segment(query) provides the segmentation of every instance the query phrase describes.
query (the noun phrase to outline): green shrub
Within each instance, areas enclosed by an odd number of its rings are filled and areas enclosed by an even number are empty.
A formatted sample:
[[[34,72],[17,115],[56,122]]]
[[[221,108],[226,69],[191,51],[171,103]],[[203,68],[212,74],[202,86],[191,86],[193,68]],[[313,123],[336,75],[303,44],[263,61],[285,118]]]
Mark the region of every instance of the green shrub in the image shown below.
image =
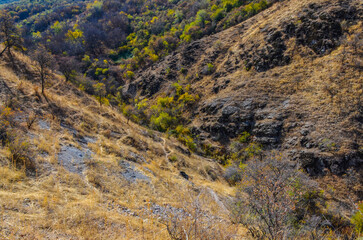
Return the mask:
[[[212,63],[208,63],[207,66],[207,73],[210,74],[214,71],[214,65]]]
[[[130,71],[127,71],[126,73],[126,77],[130,79],[133,79],[135,75],[134,72]]]
[[[178,160],[176,156],[174,155],[170,155],[168,158],[170,162],[176,162]]]
[[[211,15],[211,19],[215,21],[215,22],[219,22],[221,20],[225,17],[223,9],[218,9]]]
[[[93,85],[95,94],[96,94],[96,98],[99,102],[101,106],[103,104],[108,105],[108,101],[105,97],[106,93],[107,93],[106,91],[106,87],[104,83],[98,83]]]
[[[247,143],[249,140],[251,135],[247,132],[246,131],[242,133],[243,134],[238,137],[238,141],[241,143]]]
[[[177,120],[176,117],[171,116],[167,113],[166,112],[162,112],[157,115],[153,115],[150,120],[150,124],[151,128],[155,129],[162,132],[166,132],[168,130],[174,125]]]
[[[353,215],[351,219],[351,223],[355,226],[355,229],[359,237],[360,236],[363,234],[363,201],[361,201],[360,203],[359,201],[357,212]]]

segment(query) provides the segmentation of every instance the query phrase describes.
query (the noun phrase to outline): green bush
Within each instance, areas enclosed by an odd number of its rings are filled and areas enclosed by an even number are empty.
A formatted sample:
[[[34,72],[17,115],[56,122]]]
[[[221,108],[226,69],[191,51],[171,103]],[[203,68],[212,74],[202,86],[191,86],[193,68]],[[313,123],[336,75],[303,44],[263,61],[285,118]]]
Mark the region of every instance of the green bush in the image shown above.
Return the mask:
[[[178,160],[176,156],[174,155],[170,155],[168,158],[170,162],[176,162]]]
[[[130,71],[127,71],[126,73],[126,77],[130,79],[133,79],[135,75],[134,72]]]
[[[206,67],[207,73],[207,74],[211,74],[214,70],[214,65],[212,63],[208,63]]]
[[[175,124],[177,120],[176,117],[170,116],[168,113],[164,112],[160,112],[159,114],[155,116],[156,115],[151,116],[150,123],[151,128],[155,129],[162,132],[166,132],[168,130]]]
[[[214,20],[216,22],[218,22],[224,18],[225,16],[223,9],[217,9],[213,14],[212,12],[211,19]]]
[[[363,234],[363,201],[361,201],[360,203],[359,201],[357,212],[353,215],[351,219],[351,223],[355,226],[355,229],[359,237],[360,236]]]
[[[238,137],[238,141],[241,143],[247,143],[249,140],[251,135],[247,132],[246,131],[242,133],[243,134]]]

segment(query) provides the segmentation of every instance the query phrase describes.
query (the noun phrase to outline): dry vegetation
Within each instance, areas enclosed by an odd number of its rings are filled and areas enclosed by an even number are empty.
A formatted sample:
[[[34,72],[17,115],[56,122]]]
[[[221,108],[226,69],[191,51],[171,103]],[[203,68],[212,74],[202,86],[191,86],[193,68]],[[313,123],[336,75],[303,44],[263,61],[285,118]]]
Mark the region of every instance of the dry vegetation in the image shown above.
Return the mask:
[[[242,221],[231,219],[228,209],[237,190],[223,179],[224,168],[214,160],[202,157],[190,151],[176,139],[165,134],[145,128],[127,119],[115,108],[95,99],[65,80],[56,72],[45,73],[45,90],[44,95],[36,71],[36,63],[26,56],[14,51],[15,68],[4,61],[0,61],[0,106],[11,109],[9,128],[13,136],[13,146],[3,142],[0,148],[0,239],[239,239],[266,234],[260,220],[265,216],[253,213],[259,217]],[[192,52],[199,56],[186,73],[177,75],[181,84],[191,84],[193,94],[200,94],[199,107],[206,103],[229,97],[241,102],[248,99],[264,102],[272,112],[281,110],[284,103],[288,100],[284,129],[293,124],[299,126],[308,121],[315,129],[309,137],[316,139],[328,139],[326,154],[330,156],[344,156],[358,145],[360,152],[363,144],[361,122],[361,113],[363,92],[362,65],[362,20],[345,26],[341,44],[325,55],[316,55],[307,46],[297,46],[294,36],[286,44],[286,52],[292,56],[291,62],[284,66],[276,66],[266,71],[246,68],[236,60],[244,51],[243,45],[265,45],[264,29],[280,29],[284,22],[298,22],[297,10],[306,9],[312,0],[293,0],[278,2],[263,12],[234,27],[197,41],[204,49]],[[329,172],[323,177],[317,178],[326,205],[317,207],[323,216],[335,211],[331,218],[339,228],[339,234],[354,237],[352,227],[348,222],[353,212],[346,212],[362,198],[361,172],[352,171],[343,176],[336,176]],[[265,224],[274,231],[271,238],[284,238],[285,222],[296,203],[289,194],[289,184],[284,201],[288,203],[279,202],[278,211],[284,213],[276,226]],[[255,171],[251,170],[250,178],[246,175],[244,184],[253,183],[255,187],[248,186],[240,196],[246,206],[254,203],[264,206],[264,197],[253,192],[261,183],[254,178]],[[145,74],[165,71],[184,49],[178,49],[174,55],[154,64],[148,71],[140,71],[128,83],[143,83]],[[191,121],[189,126],[198,128],[205,124],[206,115],[200,111],[196,117],[191,110],[182,116]],[[170,81],[164,81],[157,93],[150,98],[150,104],[156,102],[157,98],[170,90]],[[283,133],[282,139],[300,137],[300,128],[292,128]],[[274,166],[267,166],[257,164],[254,168],[261,168],[262,177],[267,167],[275,170]],[[283,184],[270,193],[275,196],[286,188]],[[280,146],[283,153],[288,154],[289,147]],[[252,197],[247,202],[244,194],[249,191]],[[328,4],[327,0],[317,0],[315,4]],[[213,147],[221,143],[206,139]],[[213,91],[216,85],[223,87],[217,92]],[[254,214],[248,213],[238,218],[250,217]],[[206,74],[198,74],[207,66]],[[271,185],[279,181],[269,178]],[[332,230],[331,239],[337,236]],[[268,193],[268,188],[260,192]],[[304,148],[299,145],[295,150]],[[262,122],[270,119],[258,119]],[[237,167],[244,168],[244,163]]]
[[[32,63],[27,57],[16,53],[16,59],[23,64],[26,74],[16,73],[4,63],[0,66],[0,80],[5,82],[14,94],[2,91],[3,104],[10,102],[18,119],[15,124],[17,134],[30,143],[36,166],[35,174],[27,175],[23,170],[14,168],[8,160],[9,153],[6,147],[0,149],[1,162],[0,197],[1,207],[0,212],[1,218],[0,237],[4,239],[168,239],[167,227],[159,221],[163,210],[150,214],[149,209],[155,206],[172,206],[183,210],[184,195],[193,200],[200,192],[204,192],[204,201],[199,208],[206,212],[207,219],[217,217],[224,220],[219,223],[220,229],[225,229],[229,220],[219,196],[223,199],[234,192],[222,179],[211,180],[205,169],[213,169],[220,172],[220,167],[215,163],[191,154],[190,156],[184,154],[176,147],[183,148],[176,140],[168,139],[163,135],[130,123],[118,112],[109,107],[101,106],[92,98],[62,80],[58,75],[54,73],[45,90],[46,98],[39,93],[39,84],[34,78],[28,79],[32,72]],[[71,145],[80,150],[87,148],[94,153],[84,160],[86,167],[82,173],[72,173],[65,169],[59,159],[59,154],[64,146]],[[137,156],[130,161],[141,161],[137,163],[129,162],[146,180],[128,179],[123,176],[125,165],[120,164],[121,160],[130,158],[130,152]],[[80,142],[83,136],[94,140],[85,145]],[[192,181],[188,181],[180,176],[180,171],[186,172]],[[176,155],[176,159],[171,163],[165,153]],[[237,229],[231,229],[230,233],[236,234]],[[36,117],[34,123],[29,123],[32,117]]]

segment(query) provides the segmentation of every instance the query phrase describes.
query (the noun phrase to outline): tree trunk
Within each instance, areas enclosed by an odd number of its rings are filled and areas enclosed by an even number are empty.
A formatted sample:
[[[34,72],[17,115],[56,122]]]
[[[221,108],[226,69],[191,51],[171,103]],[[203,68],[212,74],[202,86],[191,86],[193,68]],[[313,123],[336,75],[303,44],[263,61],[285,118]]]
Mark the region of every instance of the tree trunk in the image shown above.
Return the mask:
[[[8,55],[12,64],[13,68],[15,68],[15,64],[13,56],[11,52],[11,49],[8,45],[7,52],[8,50]]]
[[[44,77],[42,73],[41,78],[42,92],[43,96],[44,94]]]
[[[7,46],[5,46],[5,47],[0,54],[1,57],[3,53],[7,50]]]

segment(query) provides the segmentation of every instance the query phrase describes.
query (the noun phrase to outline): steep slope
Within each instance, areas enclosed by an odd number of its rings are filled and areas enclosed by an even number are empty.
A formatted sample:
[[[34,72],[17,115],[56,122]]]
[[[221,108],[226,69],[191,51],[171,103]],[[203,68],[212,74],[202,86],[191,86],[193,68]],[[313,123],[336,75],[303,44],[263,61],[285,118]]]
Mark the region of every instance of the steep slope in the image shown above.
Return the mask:
[[[232,162],[231,145],[246,132],[252,135],[249,143],[243,142],[236,146],[244,149],[250,143],[261,143],[265,155],[275,150],[300,164],[304,170],[320,183],[322,191],[306,198],[323,216],[321,229],[339,229],[339,234],[346,232],[353,237],[350,222],[354,204],[363,198],[362,180],[362,109],[363,83],[362,6],[359,0],[291,0],[276,2],[273,6],[236,26],[185,45],[162,60],[136,72],[122,89],[124,95],[133,104],[141,102],[135,100],[148,98],[150,105],[161,96],[172,96],[176,90],[170,86],[177,81],[183,86],[190,84],[191,92],[199,95],[197,103],[183,113],[198,147],[194,153],[172,137],[140,126],[125,118],[118,109],[102,105],[83,91],[66,82],[55,71],[47,84],[45,97],[40,92],[38,75],[34,69],[35,63],[25,56],[14,52],[16,61],[14,66],[6,63],[6,56],[0,60],[0,209],[0,238],[9,239],[167,239],[174,234],[183,234],[193,227],[201,239],[240,239],[247,236],[246,229],[237,224],[231,224],[229,203],[236,190],[224,178],[228,172],[216,161],[222,156],[241,173],[240,159]],[[75,82],[82,82],[82,76],[76,76]],[[115,74],[114,78],[122,82],[123,78]],[[320,206],[319,200],[321,196],[325,202]]]
[[[219,33],[194,42],[177,51],[160,62],[138,73],[135,81],[129,83],[124,89],[124,94],[132,97],[153,98],[167,92],[171,82],[191,83],[194,92],[199,93],[201,98],[195,111],[188,113],[192,120],[190,126],[203,145],[227,146],[230,140],[246,131],[252,134],[257,142],[261,143],[265,150],[276,149],[299,161],[310,175],[324,175],[330,173],[341,175],[351,168],[358,171],[362,171],[362,86],[363,82],[362,73],[362,6],[359,1],[329,1],[293,0],[280,2],[252,18],[236,26]]]
[[[214,162],[191,153],[176,141],[156,132],[148,130],[127,121],[122,115],[110,107],[102,106],[94,99],[64,81],[55,73],[47,85],[45,97],[39,93],[39,83],[31,61],[21,54],[16,54],[18,70],[14,71],[2,61],[0,69],[1,131],[5,126],[8,142],[0,147],[0,238],[8,239],[166,239],[168,235],[165,223],[178,214],[189,214],[189,211],[201,211],[208,224],[213,223],[214,229],[206,229],[212,234],[235,234],[238,229],[231,228],[225,208],[226,201],[233,191],[220,176],[222,169]],[[18,160],[21,166],[18,170],[13,163]],[[198,209],[190,208],[197,201],[199,205]],[[22,170],[23,161],[28,171]],[[0,139],[5,140],[1,134]]]

